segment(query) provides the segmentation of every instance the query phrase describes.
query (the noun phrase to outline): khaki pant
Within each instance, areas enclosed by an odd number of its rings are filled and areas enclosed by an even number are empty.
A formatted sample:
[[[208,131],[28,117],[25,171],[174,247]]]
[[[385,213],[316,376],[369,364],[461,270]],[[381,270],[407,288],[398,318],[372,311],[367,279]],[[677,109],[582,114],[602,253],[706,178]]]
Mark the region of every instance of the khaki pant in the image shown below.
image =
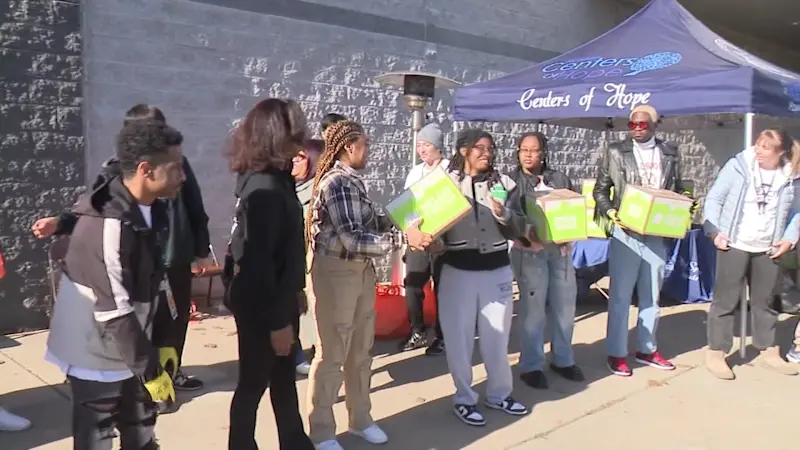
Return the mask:
[[[374,423],[371,414],[370,390],[372,358],[370,352],[374,340],[375,320],[375,271],[371,262],[347,261],[325,255],[315,255],[311,272],[315,300],[311,306],[316,320],[317,336],[316,351],[309,377],[309,414],[310,436],[313,442],[318,443],[336,438],[336,426],[332,407],[337,400],[340,389],[344,380],[346,396],[346,405],[349,415],[349,425],[350,429],[363,430]]]

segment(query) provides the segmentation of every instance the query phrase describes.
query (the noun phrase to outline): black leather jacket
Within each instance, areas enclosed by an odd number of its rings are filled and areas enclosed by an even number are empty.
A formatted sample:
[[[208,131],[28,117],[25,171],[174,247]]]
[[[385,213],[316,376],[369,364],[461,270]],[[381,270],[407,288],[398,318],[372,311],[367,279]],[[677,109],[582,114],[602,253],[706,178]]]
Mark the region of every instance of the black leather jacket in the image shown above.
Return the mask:
[[[611,224],[608,218],[608,211],[612,209],[618,209],[627,184],[641,185],[642,183],[633,150],[633,142],[630,138],[624,141],[613,143],[604,151],[598,162],[598,174],[593,193],[596,202],[595,221],[600,225],[609,229]],[[661,161],[662,173],[661,188],[681,193],[685,191],[681,179],[679,157],[676,147],[656,138],[656,144],[662,153]],[[613,186],[615,195],[613,201],[610,198],[610,191]]]

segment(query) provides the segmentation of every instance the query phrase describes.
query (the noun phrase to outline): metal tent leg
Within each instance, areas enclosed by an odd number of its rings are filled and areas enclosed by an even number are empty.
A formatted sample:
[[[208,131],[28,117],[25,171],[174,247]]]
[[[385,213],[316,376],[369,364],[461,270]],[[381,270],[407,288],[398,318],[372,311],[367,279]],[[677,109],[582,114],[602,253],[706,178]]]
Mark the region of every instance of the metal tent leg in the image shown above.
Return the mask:
[[[744,359],[746,356],[746,339],[747,333],[748,311],[749,289],[744,289],[740,298],[740,350],[739,348],[740,357]],[[748,148],[752,145],[754,113],[746,113],[744,119],[744,148]]]

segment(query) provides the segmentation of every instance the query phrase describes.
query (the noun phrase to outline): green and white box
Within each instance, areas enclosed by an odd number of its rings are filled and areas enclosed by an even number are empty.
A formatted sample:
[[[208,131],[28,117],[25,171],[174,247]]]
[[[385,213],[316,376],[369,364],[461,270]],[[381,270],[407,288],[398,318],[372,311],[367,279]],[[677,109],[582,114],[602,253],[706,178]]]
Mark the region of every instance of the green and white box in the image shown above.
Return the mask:
[[[691,215],[690,211],[693,201],[689,198],[671,191],[638,186],[628,185],[625,190],[618,214],[619,219],[625,227],[641,234],[680,239],[684,237],[691,224]]]
[[[421,231],[437,237],[446,231],[472,210],[471,205],[451,178],[440,166],[432,171],[384,207],[393,221],[401,230],[406,231],[409,224],[418,218],[422,217]]]
[[[608,236],[604,229],[600,226],[594,221],[595,209],[593,208],[586,208],[587,218],[587,236],[590,238],[595,238],[604,239],[608,238]]]
[[[587,239],[587,211],[585,198],[581,195],[567,189],[559,189],[539,194],[526,196],[526,209],[529,220],[533,223],[537,236],[542,242],[546,242],[559,244]]]
[[[586,199],[587,204],[587,208],[595,208],[596,203],[593,195],[593,191],[596,183],[596,179],[582,179],[582,194]],[[614,199],[614,190],[613,185],[610,189],[610,199]]]

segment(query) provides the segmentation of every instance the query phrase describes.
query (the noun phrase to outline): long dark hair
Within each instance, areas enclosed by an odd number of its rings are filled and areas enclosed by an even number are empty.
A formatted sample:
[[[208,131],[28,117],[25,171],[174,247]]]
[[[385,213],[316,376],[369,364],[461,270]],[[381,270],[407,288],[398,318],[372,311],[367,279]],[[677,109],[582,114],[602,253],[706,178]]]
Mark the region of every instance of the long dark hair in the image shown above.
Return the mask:
[[[464,148],[471,150],[480,140],[485,138],[489,140],[494,149],[495,142],[491,134],[481,129],[464,129],[458,133],[455,144],[455,151],[448,167],[448,171],[454,171],[458,172],[459,180],[463,180],[466,175],[464,171],[465,165],[465,159],[460,150]],[[495,153],[493,152],[492,160],[487,175],[487,179],[493,183],[500,181],[500,174],[495,170],[494,165]]]
[[[291,160],[297,153],[297,149],[306,142],[308,134],[306,118],[299,104],[292,100],[269,98],[259,102],[250,110],[245,118],[236,128],[231,137],[226,151],[231,171],[236,173],[261,172],[271,167],[283,170],[290,166]]]
[[[518,168],[522,173],[523,169],[519,158],[521,150],[521,146],[525,139],[529,137],[534,137],[538,139],[541,149],[541,159],[540,172],[544,173],[547,169],[548,140],[544,134],[538,131],[524,132],[519,138],[517,144],[517,164]]]

